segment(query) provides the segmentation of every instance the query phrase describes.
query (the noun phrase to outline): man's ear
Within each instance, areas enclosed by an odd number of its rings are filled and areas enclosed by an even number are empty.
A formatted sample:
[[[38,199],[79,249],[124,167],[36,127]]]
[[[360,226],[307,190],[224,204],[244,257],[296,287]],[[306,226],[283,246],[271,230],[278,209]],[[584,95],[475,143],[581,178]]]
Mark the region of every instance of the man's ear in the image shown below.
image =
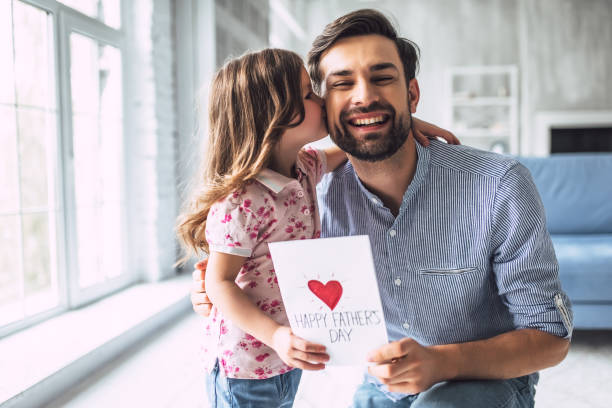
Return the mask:
[[[415,77],[409,81],[408,87],[409,101],[410,112],[414,114],[416,110],[420,97],[420,91],[419,87],[418,82]]]

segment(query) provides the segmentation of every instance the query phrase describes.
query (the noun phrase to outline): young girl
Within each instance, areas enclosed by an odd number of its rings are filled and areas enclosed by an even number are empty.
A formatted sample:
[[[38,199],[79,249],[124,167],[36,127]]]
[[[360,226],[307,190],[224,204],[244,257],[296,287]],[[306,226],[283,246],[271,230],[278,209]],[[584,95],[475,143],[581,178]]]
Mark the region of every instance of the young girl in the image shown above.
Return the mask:
[[[178,232],[184,246],[194,253],[203,251],[209,254],[205,281],[207,292],[214,305],[206,326],[207,392],[212,407],[288,407],[292,405],[303,369],[321,370],[328,359],[324,346],[307,341],[292,334],[283,305],[267,242],[318,238],[322,233],[314,188],[325,172],[337,168],[347,157],[337,147],[322,151],[302,147],[327,135],[323,116],[322,101],[313,91],[301,58],[293,52],[275,49],[267,49],[232,60],[217,72],[212,84],[209,108],[209,137],[201,187],[195,193],[190,208],[180,217]],[[427,131],[433,130],[429,124],[415,121],[415,125]]]

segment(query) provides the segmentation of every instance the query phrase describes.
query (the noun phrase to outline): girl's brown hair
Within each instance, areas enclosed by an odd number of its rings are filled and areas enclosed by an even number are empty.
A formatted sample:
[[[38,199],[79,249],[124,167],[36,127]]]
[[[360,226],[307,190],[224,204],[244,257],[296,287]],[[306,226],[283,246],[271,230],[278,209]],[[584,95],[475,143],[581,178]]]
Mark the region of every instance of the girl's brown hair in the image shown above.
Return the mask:
[[[208,244],[205,237],[206,221],[211,206],[219,200],[240,189],[267,166],[273,151],[285,130],[299,125],[304,118],[301,83],[303,62],[300,56],[290,51],[278,49],[267,49],[257,52],[249,53],[228,62],[217,72],[212,82],[209,103],[209,125],[208,138],[201,168],[190,198],[178,219],[177,234],[187,254],[180,262],[185,262],[189,257],[202,251],[208,253]]]

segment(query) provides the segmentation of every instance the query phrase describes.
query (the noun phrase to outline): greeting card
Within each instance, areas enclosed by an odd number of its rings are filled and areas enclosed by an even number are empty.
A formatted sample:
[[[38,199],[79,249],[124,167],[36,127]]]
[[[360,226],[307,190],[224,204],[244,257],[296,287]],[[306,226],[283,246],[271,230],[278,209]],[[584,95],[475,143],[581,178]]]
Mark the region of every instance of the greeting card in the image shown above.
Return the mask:
[[[293,333],[307,340],[325,345],[330,356],[329,365],[351,365],[366,364],[366,353],[388,343],[383,313],[368,236],[352,236],[346,237],[288,241],[269,244],[271,254],[285,307]]]

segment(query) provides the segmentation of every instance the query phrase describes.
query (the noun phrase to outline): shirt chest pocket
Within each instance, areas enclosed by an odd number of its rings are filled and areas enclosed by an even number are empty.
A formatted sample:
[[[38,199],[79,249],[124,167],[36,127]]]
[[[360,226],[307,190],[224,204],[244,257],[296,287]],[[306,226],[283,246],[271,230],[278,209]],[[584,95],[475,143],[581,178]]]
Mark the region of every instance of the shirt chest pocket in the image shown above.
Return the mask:
[[[420,269],[419,274],[423,275],[446,276],[460,275],[472,273],[478,271],[478,268],[474,267],[463,267],[465,268],[443,269]]]
[[[477,267],[459,267],[455,268],[438,268],[418,269],[414,294],[418,297],[418,302],[416,302],[417,318],[428,320],[433,319],[440,323],[444,322],[448,323],[467,320],[478,314],[478,310],[486,304],[486,300],[493,289],[485,271]]]
[[[433,297],[460,300],[466,297],[473,298],[477,292],[485,292],[489,285],[486,274],[481,268],[468,266],[470,267],[444,268],[428,268],[418,269],[417,284],[420,290]]]

